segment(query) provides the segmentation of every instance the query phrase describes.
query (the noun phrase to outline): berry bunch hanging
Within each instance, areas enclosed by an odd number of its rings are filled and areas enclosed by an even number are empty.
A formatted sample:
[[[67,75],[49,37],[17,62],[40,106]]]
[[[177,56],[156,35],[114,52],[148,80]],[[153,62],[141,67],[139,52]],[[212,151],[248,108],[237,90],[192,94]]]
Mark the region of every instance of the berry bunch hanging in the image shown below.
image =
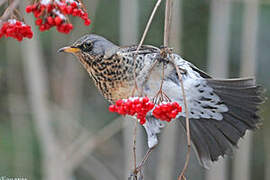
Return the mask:
[[[138,98],[140,97],[132,97],[134,98],[125,99],[121,99],[117,101],[116,101],[115,105],[110,105],[109,107],[109,111],[112,112],[116,112],[121,115],[129,115],[134,116],[135,114],[140,121],[140,124],[144,124],[146,122],[146,118],[145,118],[148,112],[152,110],[154,108],[152,115],[156,118],[162,120],[160,121],[165,121],[169,122],[177,116],[179,112],[183,111],[182,110],[181,106],[176,102],[163,102],[160,104],[155,106],[155,104],[154,103],[150,101],[148,97]]]
[[[177,116],[179,112],[183,111],[182,110],[181,106],[176,102],[164,102],[157,106],[156,106],[152,113],[154,117],[163,121],[165,121],[169,122]]]
[[[150,101],[148,97],[138,98],[140,97],[132,97],[134,98],[124,99],[117,100],[115,105],[110,105],[109,107],[109,111],[113,112],[117,112],[118,114],[125,115],[129,115],[134,116],[135,114],[140,121],[140,124],[144,124],[146,122],[146,118],[145,118],[147,113],[154,108],[154,104]]]
[[[84,20],[84,23],[87,27],[91,22],[86,11],[83,7],[84,7],[81,1],[79,0],[41,0],[41,1],[32,5],[28,5],[25,9],[27,13],[33,13],[36,19],[35,23],[39,27],[40,31],[45,31],[55,26],[59,32],[68,34],[73,28],[73,26],[70,22],[68,16],[68,15],[73,16],[79,17]]]
[[[14,19],[10,19],[4,23],[3,24],[0,30],[0,38],[4,36],[7,37],[11,37],[17,39],[18,41],[22,41],[24,37],[25,38],[32,38],[33,34],[33,33],[30,26],[18,20]]]

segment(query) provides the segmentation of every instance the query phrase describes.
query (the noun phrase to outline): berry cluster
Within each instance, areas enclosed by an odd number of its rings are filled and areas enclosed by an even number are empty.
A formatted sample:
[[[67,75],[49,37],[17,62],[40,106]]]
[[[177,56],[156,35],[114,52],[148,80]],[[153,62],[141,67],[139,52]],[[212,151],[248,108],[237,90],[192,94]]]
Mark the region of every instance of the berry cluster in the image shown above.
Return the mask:
[[[183,111],[182,110],[181,106],[176,102],[164,102],[156,106],[150,101],[148,97],[138,98],[140,97],[132,97],[134,98],[124,99],[117,100],[115,105],[110,105],[109,107],[109,111],[112,112],[117,112],[118,114],[125,115],[130,115],[132,116],[137,115],[137,117],[140,121],[140,124],[144,124],[146,122],[146,118],[145,118],[147,113],[154,108],[154,109],[152,113],[154,117],[161,120],[161,121],[165,121],[169,122],[177,116],[179,112]]]
[[[27,13],[33,13],[36,19],[36,25],[39,26],[40,31],[44,31],[48,30],[53,27],[56,26],[57,30],[62,33],[69,33],[73,28],[73,26],[69,21],[67,16],[69,15],[79,17],[84,20],[84,24],[87,26],[90,25],[91,21],[88,17],[88,13],[84,11],[82,3],[77,0],[42,0],[38,3],[36,3],[32,5],[28,5],[25,9]]]
[[[114,112],[116,112],[122,115],[129,115],[133,116],[136,114],[138,119],[140,120],[140,124],[144,124],[146,121],[146,115],[150,110],[154,108],[154,104],[150,101],[148,97],[138,98],[140,97],[133,97],[133,98],[117,100],[115,105],[110,105],[109,107],[109,111]]]
[[[12,37],[18,40],[18,41],[22,41],[22,39],[26,37],[27,38],[32,38],[33,34],[33,33],[30,26],[25,24],[22,22],[15,19],[9,19],[8,21],[3,24],[0,30],[0,39],[3,36],[8,37]]]
[[[170,102],[168,103],[163,103],[155,107],[155,109],[153,111],[153,116],[163,121],[165,121],[170,122],[172,118],[173,119],[176,118],[177,114],[182,111],[182,109],[180,105],[176,102]]]

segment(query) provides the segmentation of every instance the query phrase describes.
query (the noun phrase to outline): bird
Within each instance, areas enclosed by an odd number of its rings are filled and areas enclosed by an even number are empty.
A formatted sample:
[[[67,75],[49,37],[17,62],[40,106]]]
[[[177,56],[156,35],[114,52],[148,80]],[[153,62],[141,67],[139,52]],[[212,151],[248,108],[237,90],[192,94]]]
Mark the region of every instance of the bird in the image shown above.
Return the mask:
[[[160,47],[160,48],[150,45],[142,45],[137,51],[138,45],[119,46],[101,36],[94,34],[86,34],[70,45],[59,49],[58,52],[63,52],[70,53],[76,56],[79,61],[89,74],[97,88],[107,101],[114,103],[120,99],[126,99],[133,96],[146,96],[152,99],[156,97],[157,93],[161,89],[171,101],[179,103],[183,108],[175,119],[186,129],[186,120],[185,122],[186,113],[182,91],[175,65],[179,68],[181,74],[187,102],[187,112],[189,117],[190,127],[190,135],[193,147],[199,162],[204,168],[209,168],[213,162],[226,155],[231,155],[237,146],[239,139],[243,137],[247,130],[257,130],[261,123],[261,120],[258,114],[259,107],[265,100],[263,94],[264,90],[262,86],[256,84],[255,78],[216,79],[204,72],[188,61],[184,60],[180,55],[172,52],[166,53],[168,48]],[[158,143],[158,136],[162,128],[166,126],[165,122],[155,118],[151,113],[147,113],[146,122],[143,126],[146,132],[148,147],[153,149]],[[136,86],[137,91],[133,91]]]

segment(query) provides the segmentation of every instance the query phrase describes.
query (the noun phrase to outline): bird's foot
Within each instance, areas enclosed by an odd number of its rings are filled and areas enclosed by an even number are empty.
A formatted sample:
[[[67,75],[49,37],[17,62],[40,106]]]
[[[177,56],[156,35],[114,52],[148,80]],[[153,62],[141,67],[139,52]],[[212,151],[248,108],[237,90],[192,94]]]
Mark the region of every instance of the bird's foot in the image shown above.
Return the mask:
[[[182,174],[178,177],[178,180],[187,180],[185,176]]]
[[[172,53],[173,49],[174,48],[170,48],[166,46],[161,45],[163,46],[160,46],[160,54],[163,59],[169,61],[167,58],[167,55]]]
[[[132,172],[128,178],[128,180],[143,180],[143,174],[141,170],[140,171],[136,171],[136,169],[133,173]]]

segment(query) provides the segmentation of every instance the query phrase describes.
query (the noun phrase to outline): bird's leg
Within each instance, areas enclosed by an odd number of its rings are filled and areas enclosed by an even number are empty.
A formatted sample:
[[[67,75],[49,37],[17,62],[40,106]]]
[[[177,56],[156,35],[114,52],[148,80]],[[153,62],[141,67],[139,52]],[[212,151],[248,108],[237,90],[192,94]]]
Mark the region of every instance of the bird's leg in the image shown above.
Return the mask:
[[[168,61],[167,56],[167,55],[172,53],[173,49],[162,45],[161,47],[160,45],[160,54],[163,59],[167,61]]]
[[[142,167],[143,167],[150,155],[153,150],[154,150],[155,146],[153,147],[148,149],[143,159],[140,164],[136,167],[134,174],[138,174],[136,173],[141,172]]]
[[[163,89],[164,77],[164,63],[163,61],[162,68],[162,75],[160,87],[157,93],[154,97],[153,100],[155,104],[158,104],[164,101],[171,101],[169,97],[163,92],[162,87]]]
[[[169,60],[167,56],[168,54],[171,55],[173,50],[172,48],[169,48],[165,46],[161,46],[160,49],[160,55],[162,59],[168,61],[166,62],[170,62],[174,64],[175,63],[171,62],[171,56],[170,56]],[[178,66],[179,69],[181,74],[186,74],[187,72],[187,70],[182,68]]]

